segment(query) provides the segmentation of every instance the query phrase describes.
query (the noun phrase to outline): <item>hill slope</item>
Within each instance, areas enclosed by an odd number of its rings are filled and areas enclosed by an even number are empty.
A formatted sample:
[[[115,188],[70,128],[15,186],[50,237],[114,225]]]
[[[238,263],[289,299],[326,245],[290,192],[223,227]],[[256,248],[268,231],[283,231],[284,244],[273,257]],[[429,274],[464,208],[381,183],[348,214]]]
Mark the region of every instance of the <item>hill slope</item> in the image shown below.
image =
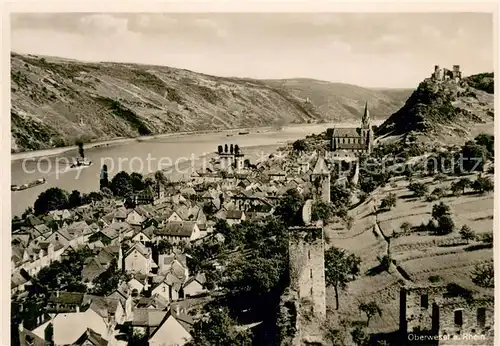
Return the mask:
[[[273,87],[280,88],[287,91],[300,99],[309,101],[318,108],[321,113],[330,115],[329,119],[337,121],[349,121],[355,119],[360,119],[361,113],[365,105],[365,101],[369,103],[371,117],[375,119],[386,119],[389,115],[399,108],[410,95],[413,89],[371,89],[349,84],[331,82],[302,78],[295,79],[267,80],[265,82]]]
[[[385,106],[380,113],[390,114],[404,103],[399,95],[393,99],[386,93],[345,85],[324,89],[329,93],[337,94],[325,103],[324,99],[317,104],[305,102],[306,97],[315,98],[318,91],[300,95],[290,88],[277,88],[273,84],[258,80],[216,77],[169,67],[113,63],[86,63],[68,59],[19,55],[11,53],[11,98],[12,152],[41,149],[74,144],[76,139],[91,141],[171,132],[280,125],[290,123],[310,123],[334,120],[359,120],[365,100],[376,105],[381,99]]]
[[[493,123],[494,115],[493,74],[482,74],[463,78],[458,84],[451,81],[437,82],[429,78],[423,81],[408,99],[403,107],[389,117],[377,130],[377,136],[405,136],[411,132],[428,141],[432,139],[439,141],[462,141],[475,135],[475,130],[489,126],[493,132]]]

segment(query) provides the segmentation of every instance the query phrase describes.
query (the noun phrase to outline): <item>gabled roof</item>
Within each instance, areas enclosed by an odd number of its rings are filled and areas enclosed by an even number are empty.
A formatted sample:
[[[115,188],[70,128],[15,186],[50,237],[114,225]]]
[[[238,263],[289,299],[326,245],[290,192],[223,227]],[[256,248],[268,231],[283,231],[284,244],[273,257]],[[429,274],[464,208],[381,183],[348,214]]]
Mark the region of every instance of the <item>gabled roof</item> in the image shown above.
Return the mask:
[[[326,163],[323,157],[321,156],[319,156],[317,161],[313,170],[312,174],[330,174],[330,172]]]
[[[132,309],[133,314],[132,325],[135,326],[152,327],[156,327],[160,326],[166,316],[168,312],[162,310],[143,308]]]
[[[84,345],[88,345],[89,343],[96,346],[106,346],[108,345],[108,341],[104,339],[101,335],[90,328],[86,328],[88,329],[82,335],[73,345],[78,345],[76,346]]]
[[[241,220],[244,214],[244,212],[240,210],[228,210],[226,213],[226,219],[228,219]]]
[[[130,254],[136,250],[145,257],[149,257],[150,254],[149,249],[140,243],[135,243],[126,253],[124,257],[126,257]]]
[[[356,128],[334,128],[332,133],[332,137],[336,138],[339,137],[354,138],[358,138],[362,135],[360,129]]]
[[[175,236],[184,237],[190,237],[194,231],[196,226],[196,222],[192,221],[186,221],[176,222],[172,221],[167,223],[164,227],[155,231],[155,235]]]
[[[57,304],[72,304],[81,305],[83,302],[84,297],[85,293],[73,292],[52,292],[51,297],[50,295],[49,302],[51,302]]]

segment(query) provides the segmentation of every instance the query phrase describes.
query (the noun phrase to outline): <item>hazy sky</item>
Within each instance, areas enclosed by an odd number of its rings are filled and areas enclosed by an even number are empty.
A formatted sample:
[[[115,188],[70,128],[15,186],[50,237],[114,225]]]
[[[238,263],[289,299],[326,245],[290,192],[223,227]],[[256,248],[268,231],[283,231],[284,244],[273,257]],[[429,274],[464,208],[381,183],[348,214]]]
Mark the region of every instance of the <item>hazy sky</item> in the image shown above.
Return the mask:
[[[162,14],[67,13],[63,14],[11,14],[11,45],[14,52],[60,56],[90,61],[136,62],[172,66],[215,75],[260,78],[284,78],[305,77],[372,87],[415,87],[424,78],[430,75],[435,64],[448,67],[459,63],[465,75],[493,71],[493,19],[491,14],[469,13],[418,13],[395,14],[367,13],[303,14],[247,13],[193,14],[183,13]]]

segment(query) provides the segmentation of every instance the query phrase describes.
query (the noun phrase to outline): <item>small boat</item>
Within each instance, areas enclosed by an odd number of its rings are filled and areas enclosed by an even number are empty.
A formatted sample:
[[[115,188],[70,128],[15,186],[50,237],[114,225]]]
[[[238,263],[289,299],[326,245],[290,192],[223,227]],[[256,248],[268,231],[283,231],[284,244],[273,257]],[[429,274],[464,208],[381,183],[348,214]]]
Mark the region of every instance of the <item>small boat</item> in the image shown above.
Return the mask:
[[[245,135],[249,134],[249,131],[242,131],[237,134],[241,135]]]
[[[85,159],[77,159],[70,167],[70,168],[74,168],[87,167],[92,165],[92,161],[89,161]]]
[[[36,186],[46,183],[46,182],[45,178],[41,178],[32,182],[20,185],[11,185],[11,191],[19,191],[23,190]]]

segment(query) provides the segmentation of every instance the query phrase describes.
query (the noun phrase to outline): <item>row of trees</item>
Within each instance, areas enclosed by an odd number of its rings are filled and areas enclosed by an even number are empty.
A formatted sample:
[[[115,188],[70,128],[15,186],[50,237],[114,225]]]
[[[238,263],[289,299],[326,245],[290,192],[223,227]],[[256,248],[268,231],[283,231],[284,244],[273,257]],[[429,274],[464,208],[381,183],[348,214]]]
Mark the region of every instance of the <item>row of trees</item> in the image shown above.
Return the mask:
[[[100,201],[104,198],[104,194],[97,192],[93,192],[86,194],[82,194],[79,190],[74,190],[70,193],[67,191],[57,187],[47,189],[45,192],[40,193],[34,204],[33,209],[29,209],[23,214],[23,218],[29,213],[33,213],[36,215],[44,215],[51,211],[55,210],[70,209],[96,201]]]

